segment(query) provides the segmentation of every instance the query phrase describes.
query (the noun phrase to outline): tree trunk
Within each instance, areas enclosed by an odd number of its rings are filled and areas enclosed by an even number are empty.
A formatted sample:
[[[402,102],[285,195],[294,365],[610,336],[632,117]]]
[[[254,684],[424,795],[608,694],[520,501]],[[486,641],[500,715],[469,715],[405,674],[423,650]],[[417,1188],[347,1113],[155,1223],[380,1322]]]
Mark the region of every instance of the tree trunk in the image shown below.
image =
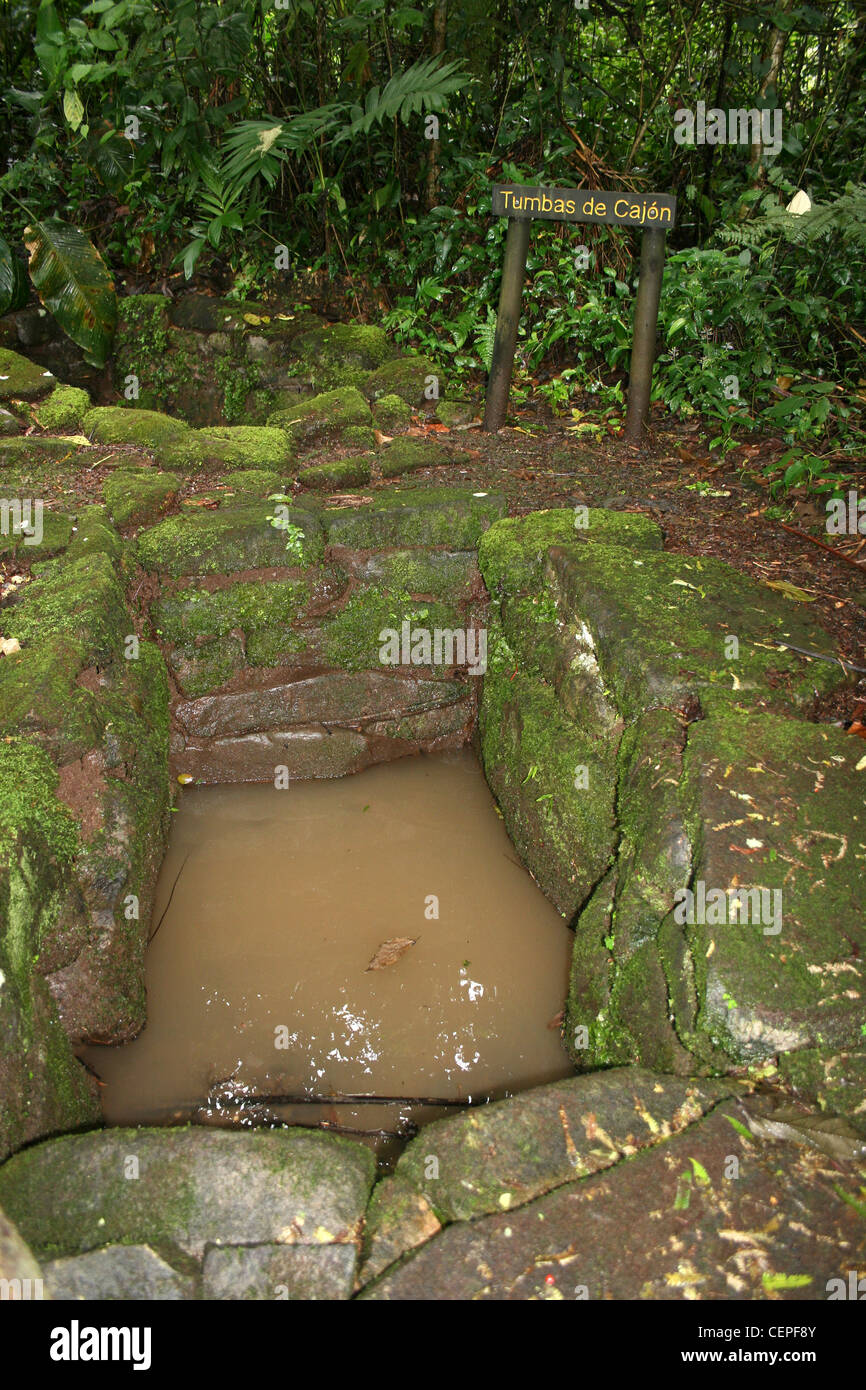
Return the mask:
[[[438,205],[440,196],[440,142],[437,138],[428,142],[429,148],[426,181],[425,206],[428,211]],[[431,56],[439,56],[444,52],[446,38],[447,0],[435,0],[433,15],[433,33],[431,47]]]

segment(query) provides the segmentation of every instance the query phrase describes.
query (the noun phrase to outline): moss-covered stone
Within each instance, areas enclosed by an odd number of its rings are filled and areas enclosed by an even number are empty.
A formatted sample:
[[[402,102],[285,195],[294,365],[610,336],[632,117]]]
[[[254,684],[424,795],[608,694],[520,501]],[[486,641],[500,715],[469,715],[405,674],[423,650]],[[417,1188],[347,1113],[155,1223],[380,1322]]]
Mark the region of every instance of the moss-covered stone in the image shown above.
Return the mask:
[[[208,461],[216,460],[240,469],[270,468],[283,471],[292,465],[294,455],[287,434],[278,428],[237,425],[237,426],[208,427],[195,432],[202,446],[204,458]]]
[[[295,630],[284,624],[271,627],[264,627],[251,632],[246,642],[245,652],[247,664],[251,667],[268,667],[277,666],[306,651],[309,645],[304,632]]]
[[[90,408],[90,398],[85,390],[65,385],[61,385],[56,387],[49,397],[38,406],[35,413],[40,426],[47,431],[76,433],[80,432],[84,418]]]
[[[92,408],[84,417],[83,430],[90,438],[104,444],[128,444],[151,450],[164,445],[186,443],[190,430],[185,422],[153,410],[137,408],[111,406]]]
[[[289,1232],[301,1244],[345,1243],[357,1238],[375,1172],[375,1158],[367,1147],[336,1136],[301,1129],[231,1133],[200,1128],[164,1129],[113,1129],[86,1135],[66,1136],[28,1150],[0,1168],[0,1203],[40,1258],[82,1253],[109,1243],[140,1244],[201,1259],[207,1246],[285,1242]],[[133,1182],[124,1177],[124,1158],[131,1153],[139,1158],[139,1178]]]
[[[370,482],[371,476],[371,462],[362,456],[346,458],[333,463],[310,467],[299,471],[296,479],[304,486],[319,490],[333,490],[345,487],[362,486]]]
[[[369,451],[376,446],[376,434],[372,428],[363,425],[347,426],[342,432],[341,441],[345,446],[359,447]]]
[[[321,518],[329,543],[361,549],[376,549],[427,546],[448,546],[455,549],[473,549],[486,529],[506,512],[506,502],[503,494],[486,492],[477,495],[466,489],[430,487],[417,489],[395,488],[371,493],[369,505],[349,508],[329,508],[322,512]]]
[[[95,1121],[98,1111],[93,1088],[72,1053],[44,981],[39,975],[40,955],[46,937],[66,915],[72,864],[80,841],[72,815],[57,797],[58,774],[46,753],[25,739],[12,736],[0,741],[0,1019],[0,1157],[53,1129]]]
[[[499,595],[538,594],[548,549],[554,545],[566,545],[583,540],[644,550],[662,550],[662,535],[659,526],[641,514],[582,508],[552,509],[502,519],[486,533],[479,546],[479,564],[489,589]]]
[[[399,438],[386,445],[379,457],[379,464],[383,477],[389,478],[421,469],[462,463],[468,461],[468,455],[463,451],[450,450],[435,440]]]
[[[167,641],[181,643],[200,638],[222,636],[237,628],[248,634],[259,628],[291,623],[297,619],[309,597],[309,589],[305,580],[242,581],[211,592],[197,586],[181,589],[159,600],[153,612],[157,630]]]
[[[412,418],[412,407],[398,395],[392,392],[382,396],[373,403],[373,417],[375,425],[383,432],[392,434],[408,426]]]
[[[431,360],[420,356],[409,355],[388,360],[369,376],[364,384],[364,392],[368,399],[375,401],[382,397],[397,396],[411,407],[415,408],[436,397],[425,396],[425,391],[433,390],[434,384],[437,391],[441,376],[439,369]]]
[[[300,401],[292,407],[275,412],[269,419],[268,426],[284,430],[295,444],[309,446],[316,443],[338,440],[342,431],[348,426],[369,425],[371,418],[369,407],[360,392],[353,387],[340,387]]]
[[[252,468],[236,470],[226,474],[220,480],[220,485],[234,493],[266,498],[270,494],[280,489],[283,481],[281,474],[265,469]]]
[[[0,467],[18,472],[30,469],[38,470],[46,463],[69,458],[73,461],[82,454],[81,448],[71,446],[68,439],[34,435],[0,439]],[[88,456],[91,450],[84,450],[84,456]]]
[[[118,470],[106,482],[103,489],[103,495],[113,522],[120,527],[134,526],[153,522],[174,500],[183,482],[177,475],[150,470],[134,472]]]
[[[471,402],[460,400],[450,400],[444,399],[439,401],[434,412],[437,420],[446,425],[449,429],[468,424],[479,416],[478,410]]]
[[[463,620],[454,607],[435,601],[421,603],[398,591],[391,593],[374,588],[356,591],[342,609],[322,626],[323,647],[331,665],[354,671],[375,669],[382,664],[381,652],[384,640],[379,634],[389,628],[400,635],[404,621],[412,628],[456,630],[464,626]],[[420,660],[412,663],[427,672],[440,671],[429,661]]]
[[[390,592],[403,592],[415,597],[433,598],[460,604],[466,603],[478,593],[480,576],[473,551],[416,550],[374,552],[356,568],[357,577],[365,584],[375,584]]]
[[[0,402],[18,399],[30,401],[39,400],[53,390],[58,382],[51,372],[33,363],[18,353],[7,348],[0,348]]]
[[[123,549],[123,544],[114,527],[109,524],[106,507],[95,505],[83,509],[77,513],[75,533],[66,553],[66,560],[72,561],[87,555],[102,553],[106,555],[115,563],[119,562]]]
[[[300,354],[317,390],[321,392],[342,386],[358,387],[365,383],[370,373],[395,355],[396,351],[381,328],[369,325],[335,324],[315,328],[302,334],[294,340],[293,346]]]
[[[60,553],[68,546],[73,534],[73,518],[62,513],[42,509],[39,515],[31,503],[29,513],[25,506],[19,513],[10,509],[8,528],[3,515],[3,529],[0,533],[0,555],[26,556],[32,561],[39,561]],[[0,504],[0,513],[4,505]]]
[[[188,698],[194,699],[217,690],[242,669],[246,665],[244,643],[239,633],[229,633],[198,644],[188,643],[175,646],[169,653],[168,660],[176,682]]]
[[[136,542],[140,563],[149,571],[177,577],[197,574],[230,573],[245,569],[294,564],[304,566],[317,563],[323,553],[323,538],[318,521],[310,512],[288,506],[287,521],[296,530],[290,533],[272,526],[267,519],[276,504],[262,502],[223,507],[218,511],[172,517],[141,533]],[[287,537],[294,543],[287,550]]]

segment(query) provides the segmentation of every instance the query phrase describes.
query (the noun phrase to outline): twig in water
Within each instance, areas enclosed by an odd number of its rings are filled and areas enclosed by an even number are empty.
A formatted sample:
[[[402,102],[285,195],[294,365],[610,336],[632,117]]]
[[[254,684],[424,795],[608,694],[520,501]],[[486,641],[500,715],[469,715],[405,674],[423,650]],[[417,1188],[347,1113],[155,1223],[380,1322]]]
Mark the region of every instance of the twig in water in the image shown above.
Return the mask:
[[[185,867],[187,861],[189,857],[189,852],[185,857],[182,863],[172,886],[167,903],[161,915],[156,927],[148,939],[148,945],[153,941],[163,922],[168,912],[180,877]]]

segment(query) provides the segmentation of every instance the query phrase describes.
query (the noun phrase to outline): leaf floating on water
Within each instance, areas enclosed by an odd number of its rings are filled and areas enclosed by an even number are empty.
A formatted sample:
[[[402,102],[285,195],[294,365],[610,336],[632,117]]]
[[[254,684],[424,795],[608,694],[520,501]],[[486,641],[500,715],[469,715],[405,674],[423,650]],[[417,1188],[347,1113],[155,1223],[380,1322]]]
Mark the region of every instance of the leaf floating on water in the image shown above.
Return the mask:
[[[401,937],[396,937],[388,940],[381,944],[366,968],[365,973],[370,971],[383,969],[396,963],[416,943],[419,938],[414,939]]]
[[[866,1142],[844,1117],[805,1113],[794,1109],[780,1108],[768,1114],[746,1112],[752,1132],[758,1138],[773,1140],[786,1140],[815,1148],[837,1160],[852,1161],[866,1157]]]

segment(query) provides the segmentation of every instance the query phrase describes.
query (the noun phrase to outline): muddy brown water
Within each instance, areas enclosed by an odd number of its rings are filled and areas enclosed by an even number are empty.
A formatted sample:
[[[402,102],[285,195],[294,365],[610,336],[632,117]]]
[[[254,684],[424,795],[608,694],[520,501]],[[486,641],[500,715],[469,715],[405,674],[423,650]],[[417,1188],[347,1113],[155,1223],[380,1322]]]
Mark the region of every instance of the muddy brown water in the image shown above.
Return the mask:
[[[571,1073],[554,1021],[566,994],[573,935],[519,862],[474,755],[460,752],[409,758],[337,780],[294,782],[286,790],[258,784],[187,788],[182,794],[159,882],[147,961],[148,1025],[134,1041],[119,1047],[88,1047],[82,1055],[100,1078],[107,1123],[317,1124],[342,1132],[363,1131],[383,1157],[418,1124],[448,1110],[411,1103],[414,1098],[482,1103]],[[416,941],[393,964],[368,971],[379,946],[395,937]],[[387,1104],[345,1103],[345,1096],[388,1097]]]

